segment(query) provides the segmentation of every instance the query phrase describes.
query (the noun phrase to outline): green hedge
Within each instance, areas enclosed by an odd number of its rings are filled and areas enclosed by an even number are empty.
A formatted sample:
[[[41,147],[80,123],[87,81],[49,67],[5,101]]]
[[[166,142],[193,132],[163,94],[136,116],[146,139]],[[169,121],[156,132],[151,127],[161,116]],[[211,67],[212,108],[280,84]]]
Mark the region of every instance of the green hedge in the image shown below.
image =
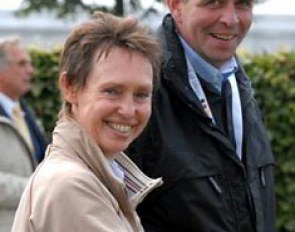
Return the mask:
[[[268,129],[274,153],[276,157],[277,164],[276,171],[277,217],[278,232],[295,232],[295,53],[278,53],[273,55],[269,55],[249,56],[244,59],[246,71],[252,80],[252,84],[255,90],[257,99],[263,111]]]
[[[58,49],[51,51],[42,51],[35,49],[31,49],[31,55],[32,61],[35,68],[35,75],[32,81],[32,87],[30,92],[26,97],[29,102],[35,111],[37,116],[41,121],[45,130],[48,139],[50,142],[52,129],[54,128],[58,113],[61,106],[61,100],[59,91],[58,86],[59,64],[59,60],[60,50]]]
[[[259,103],[264,114],[274,152],[277,160],[276,173],[277,215],[277,224],[278,232],[295,232],[295,131],[295,53],[280,53],[273,55],[268,54],[251,56],[247,55],[242,56],[246,71],[252,80],[252,84],[255,89],[256,96]],[[36,69],[36,74],[33,80],[32,90],[27,96],[29,101],[35,110],[37,115],[41,120],[49,138],[55,123],[60,106],[60,98],[57,86],[58,72],[58,63],[60,50],[48,51],[31,50],[32,59]]]

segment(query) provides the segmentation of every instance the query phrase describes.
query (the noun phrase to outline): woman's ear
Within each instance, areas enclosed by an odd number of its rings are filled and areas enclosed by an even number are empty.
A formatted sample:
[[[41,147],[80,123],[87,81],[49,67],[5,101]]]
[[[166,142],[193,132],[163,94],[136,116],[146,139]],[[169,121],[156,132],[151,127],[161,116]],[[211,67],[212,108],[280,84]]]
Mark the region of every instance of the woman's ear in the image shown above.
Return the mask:
[[[59,78],[59,85],[61,89],[62,94],[65,101],[70,103],[72,104],[76,103],[77,100],[75,88],[70,84],[67,77],[67,73],[65,72],[61,72]]]

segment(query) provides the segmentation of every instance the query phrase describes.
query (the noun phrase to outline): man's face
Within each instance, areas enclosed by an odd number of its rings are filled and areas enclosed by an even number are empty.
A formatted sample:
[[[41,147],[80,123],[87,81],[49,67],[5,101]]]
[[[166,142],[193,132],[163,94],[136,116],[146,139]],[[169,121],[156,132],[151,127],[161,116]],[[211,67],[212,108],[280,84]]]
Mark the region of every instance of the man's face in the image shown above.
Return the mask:
[[[233,56],[238,46],[241,42],[250,28],[252,20],[252,12],[253,0],[190,0],[186,1],[178,0],[167,0],[172,14],[177,26],[178,32],[197,53],[214,66],[218,68],[219,67]]]
[[[28,92],[30,88],[30,83],[34,70],[33,66],[32,66],[30,57],[28,53],[24,48],[19,46],[9,48],[6,52],[8,61],[6,65],[0,70],[0,75],[1,87],[0,91],[4,92],[6,95],[15,100],[19,98]]]

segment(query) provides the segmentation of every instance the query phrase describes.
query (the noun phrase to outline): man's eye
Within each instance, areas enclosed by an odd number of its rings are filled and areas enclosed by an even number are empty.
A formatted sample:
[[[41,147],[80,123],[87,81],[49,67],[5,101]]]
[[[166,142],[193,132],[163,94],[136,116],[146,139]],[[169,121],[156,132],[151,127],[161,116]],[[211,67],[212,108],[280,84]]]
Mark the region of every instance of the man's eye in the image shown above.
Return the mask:
[[[150,98],[152,94],[149,92],[140,92],[142,93],[137,93],[135,94],[136,98],[142,99],[146,99]]]
[[[15,61],[14,60],[10,61],[11,63],[16,65],[20,67],[24,67],[28,65],[32,65],[32,62],[27,60],[19,60]]]

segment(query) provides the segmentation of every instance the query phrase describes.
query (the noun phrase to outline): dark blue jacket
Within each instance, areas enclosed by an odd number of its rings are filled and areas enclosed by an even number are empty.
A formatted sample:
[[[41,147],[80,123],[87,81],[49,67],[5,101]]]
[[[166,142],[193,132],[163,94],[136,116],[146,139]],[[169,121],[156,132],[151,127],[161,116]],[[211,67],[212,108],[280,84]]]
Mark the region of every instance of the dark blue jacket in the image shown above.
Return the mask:
[[[275,203],[273,170],[274,164],[274,159],[261,115],[256,103],[250,83],[241,66],[236,74],[241,99],[244,128],[243,154],[244,160],[239,160],[230,139],[224,131],[212,123],[210,119],[206,116],[200,103],[189,86],[183,50],[176,34],[172,19],[169,15],[165,19],[160,33],[164,51],[164,58],[161,81],[161,85],[155,96],[152,115],[148,125],[144,132],[131,146],[127,153],[149,177],[163,177],[164,185],[153,192],[139,205],[138,212],[146,232],[267,232],[275,232]]]

